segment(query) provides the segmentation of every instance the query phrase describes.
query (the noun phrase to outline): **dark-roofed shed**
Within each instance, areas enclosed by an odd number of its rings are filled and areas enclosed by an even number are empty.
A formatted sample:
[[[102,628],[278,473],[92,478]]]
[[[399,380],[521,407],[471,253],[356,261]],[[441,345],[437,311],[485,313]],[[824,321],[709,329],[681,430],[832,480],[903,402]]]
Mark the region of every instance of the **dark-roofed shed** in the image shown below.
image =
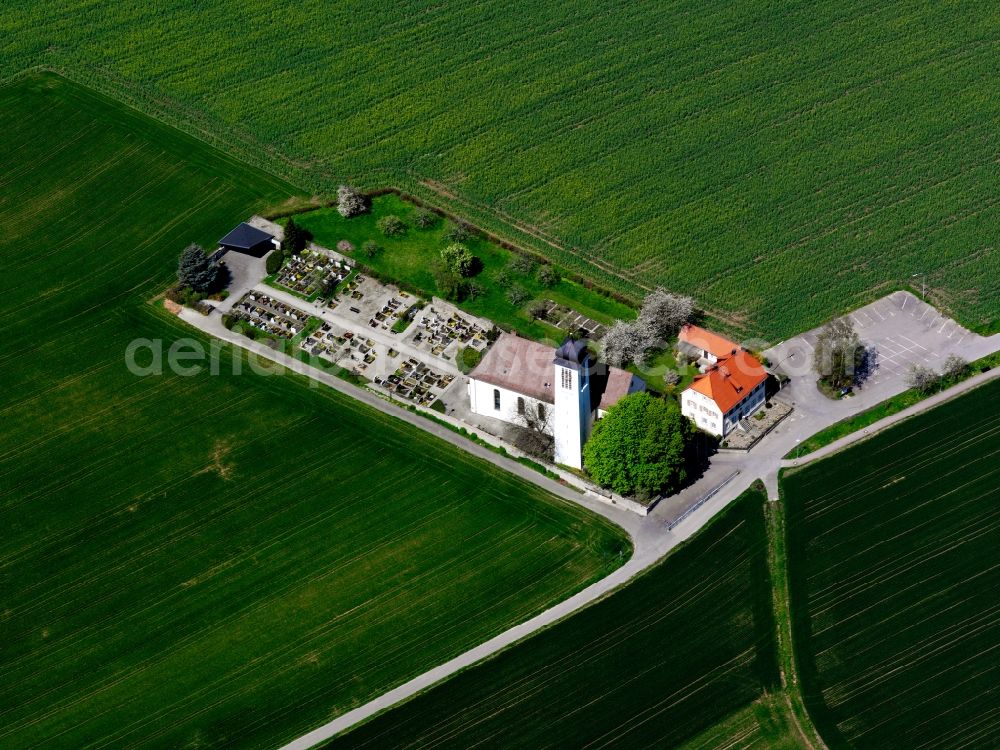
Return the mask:
[[[279,242],[269,233],[244,222],[238,225],[219,241],[219,246],[227,250],[233,250],[256,256],[261,257],[271,250],[280,246]]]

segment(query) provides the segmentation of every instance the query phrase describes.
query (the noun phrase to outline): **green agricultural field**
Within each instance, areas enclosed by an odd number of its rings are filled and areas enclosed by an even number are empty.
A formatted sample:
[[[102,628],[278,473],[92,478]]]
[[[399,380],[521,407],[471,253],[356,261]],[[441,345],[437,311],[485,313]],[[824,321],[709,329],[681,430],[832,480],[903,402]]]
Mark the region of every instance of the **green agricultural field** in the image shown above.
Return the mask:
[[[996,656],[1000,643],[997,592],[1000,588],[1000,468],[996,401],[1000,396],[1000,383],[994,382],[912,419],[828,459],[785,475],[781,486],[788,505],[789,564],[796,649],[806,702],[818,729],[830,747],[902,749],[1000,746],[1000,661]]]
[[[995,327],[1000,319],[1000,260],[996,232],[1000,187],[994,124],[1000,116],[995,47],[1000,5],[989,0],[784,0],[777,2],[670,0],[482,3],[405,0],[327,3],[284,0],[204,0],[194,13],[186,4],[127,0],[108,5],[80,0],[7,0],[0,11],[0,77],[37,64],[62,69],[327,194],[342,179],[377,188],[390,183],[443,203],[468,218],[550,254],[557,262],[615,281],[625,292],[656,283],[693,295],[730,327],[778,340],[903,285],[914,273],[925,272],[931,298],[970,325]]]
[[[274,208],[297,193],[290,186],[49,74],[0,88],[0,268],[0,373],[0,636],[0,748],[163,747],[267,747],[277,745],[500,632],[600,577],[629,556],[628,541],[608,524],[386,415],[299,378],[234,373],[247,364],[239,350],[222,347],[219,374],[135,376],[126,369],[125,350],[138,337],[173,345],[193,332],[151,300],[171,281],[179,250],[192,239],[210,243],[251,212]]]
[[[780,710],[761,702],[763,692],[775,688],[777,674],[762,491],[751,490],[684,547],[613,595],[392,710],[329,742],[327,748],[449,747],[501,746],[527,748],[557,745],[565,747],[724,747],[735,737],[754,738],[742,746],[775,746],[788,731]]]
[[[440,293],[435,282],[434,268],[441,263],[441,250],[449,244],[445,236],[454,226],[452,222],[439,218],[434,225],[425,229],[417,228],[411,218],[416,208],[395,195],[389,194],[373,198],[370,212],[346,220],[332,207],[295,215],[296,222],[311,232],[318,244],[334,249],[341,240],[349,240],[355,249],[350,254],[360,263],[418,290],[426,297]],[[479,294],[460,303],[463,309],[537,339],[550,338],[560,340],[566,334],[555,327],[533,319],[527,311],[531,300],[551,300],[569,307],[608,326],[618,319],[633,319],[636,313],[632,308],[564,277],[552,287],[546,287],[538,280],[538,264],[527,270],[511,268],[514,253],[481,237],[474,236],[464,243],[482,263],[482,270],[469,281],[481,288]],[[400,236],[384,236],[377,227],[378,219],[393,214],[407,223],[407,230]],[[516,305],[511,303],[507,295],[514,287],[525,291],[526,301]],[[374,257],[368,257],[362,248],[366,241],[375,241],[381,249]]]

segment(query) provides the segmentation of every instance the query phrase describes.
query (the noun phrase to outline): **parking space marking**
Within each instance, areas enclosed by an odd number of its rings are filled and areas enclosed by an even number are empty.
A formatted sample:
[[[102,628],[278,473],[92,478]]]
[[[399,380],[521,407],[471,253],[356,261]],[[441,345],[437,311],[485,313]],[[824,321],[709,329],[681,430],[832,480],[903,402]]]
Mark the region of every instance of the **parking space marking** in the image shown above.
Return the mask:
[[[927,348],[917,342],[914,341],[908,337],[902,334],[898,334],[899,338],[903,339],[909,343],[910,345],[915,346],[925,351],[929,351]]]

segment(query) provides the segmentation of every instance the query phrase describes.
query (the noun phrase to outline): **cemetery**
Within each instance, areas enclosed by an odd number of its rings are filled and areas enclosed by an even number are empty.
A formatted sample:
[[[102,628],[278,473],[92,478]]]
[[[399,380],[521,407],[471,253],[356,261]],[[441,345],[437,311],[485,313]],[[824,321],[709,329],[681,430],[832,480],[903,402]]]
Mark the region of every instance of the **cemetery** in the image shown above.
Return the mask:
[[[392,394],[404,398],[422,406],[429,406],[442,395],[455,379],[454,375],[441,373],[412,357],[402,362],[394,373],[384,378],[376,378],[374,383]]]
[[[230,314],[236,319],[245,321],[262,332],[275,338],[291,339],[303,330],[310,317],[307,313],[275,299],[265,293],[252,289],[232,307]]]
[[[287,258],[275,278],[274,283],[307,298],[318,296],[330,287],[340,283],[350,274],[351,266],[345,261],[335,259],[315,249],[307,249],[298,254]]]
[[[439,302],[428,309],[416,322],[411,340],[413,344],[429,352],[434,356],[454,361],[458,348],[470,346],[482,352],[489,346],[488,329],[479,322],[475,322],[464,316],[450,305],[445,310]]]

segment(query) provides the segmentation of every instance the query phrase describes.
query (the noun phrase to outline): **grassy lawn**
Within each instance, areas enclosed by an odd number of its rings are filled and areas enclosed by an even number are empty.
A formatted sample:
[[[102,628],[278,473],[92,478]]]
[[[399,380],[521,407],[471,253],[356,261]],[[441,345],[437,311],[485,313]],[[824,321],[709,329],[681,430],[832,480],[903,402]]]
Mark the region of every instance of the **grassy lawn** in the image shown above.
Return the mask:
[[[455,225],[439,217],[434,225],[426,229],[417,228],[411,218],[417,208],[393,194],[373,198],[371,212],[345,220],[334,208],[324,208],[296,216],[296,222],[310,231],[318,244],[334,249],[341,240],[349,240],[355,249],[350,255],[363,264],[415,288],[427,297],[438,294],[433,269],[440,260],[440,251],[450,243],[443,236]],[[609,324],[620,318],[635,318],[635,310],[565,278],[549,289],[537,280],[537,269],[522,274],[510,268],[513,253],[478,236],[464,243],[482,261],[483,270],[472,280],[484,290],[478,297],[463,301],[459,306],[475,315],[487,318],[534,339],[560,340],[566,335],[554,326],[533,319],[526,311],[531,300],[549,299],[567,306],[597,321]],[[378,219],[388,215],[398,216],[408,225],[403,235],[387,237],[377,228]],[[527,301],[517,305],[512,304],[506,295],[516,286],[526,291]],[[361,248],[369,240],[375,241],[382,249],[374,258],[368,257]],[[508,283],[501,283],[497,275],[508,276]]]
[[[611,525],[400,422],[298,377],[253,375],[240,349],[222,347],[219,373],[138,377],[125,367],[125,351],[132,341],[209,343],[149,301],[171,281],[180,249],[192,239],[208,245],[249,213],[275,208],[297,190],[57,77],[41,74],[1,88],[0,260],[3,264],[0,346],[4,388],[0,396],[0,615],[0,746],[5,748],[158,747],[274,747],[511,626],[603,575],[629,555],[628,541]]]
[[[840,421],[824,429],[805,440],[795,449],[789,452],[784,458],[788,459],[804,456],[837,440],[867,427],[883,419],[918,403],[928,397],[979,373],[1000,365],[1000,352],[980,359],[970,364],[968,371],[962,377],[943,380],[940,387],[930,392],[924,393],[913,389],[909,389],[890,398],[865,411]]]
[[[806,705],[823,738],[831,748],[997,747],[1000,743],[1000,697],[995,688],[1000,676],[1000,626],[996,593],[1000,586],[1000,511],[997,409],[1000,384],[994,381],[933,410],[917,416],[835,456],[783,474],[782,493],[787,503],[788,554],[794,642]]]
[[[670,347],[651,354],[643,365],[631,364],[628,369],[642,378],[650,388],[665,394],[679,395],[694,379],[698,373],[697,366],[688,365],[678,368],[674,348]],[[676,384],[670,385],[664,380],[664,375],[669,371],[677,371],[681,378]]]
[[[328,743],[327,748],[449,747],[501,746],[531,748],[557,744],[567,747],[697,747],[696,738],[709,731],[721,738],[746,729],[765,738],[783,735],[778,719],[757,717],[757,704],[778,679],[767,565],[767,545],[762,492],[752,489],[694,538],[661,563],[609,597]]]

